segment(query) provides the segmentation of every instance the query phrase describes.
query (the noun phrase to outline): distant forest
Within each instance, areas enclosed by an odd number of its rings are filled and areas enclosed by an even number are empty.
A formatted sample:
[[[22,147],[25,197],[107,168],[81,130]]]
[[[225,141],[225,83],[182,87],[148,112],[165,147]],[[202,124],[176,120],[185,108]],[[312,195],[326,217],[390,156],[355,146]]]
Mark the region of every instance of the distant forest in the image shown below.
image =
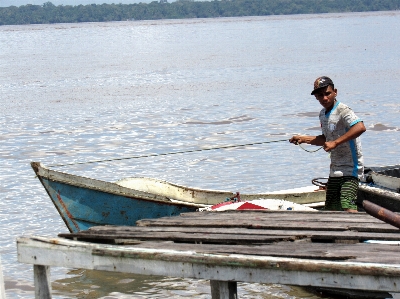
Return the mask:
[[[400,0],[221,0],[205,1],[181,0],[170,3],[166,0],[161,0],[149,3],[123,4],[113,4],[66,6],[61,5],[55,6],[51,2],[47,2],[42,5],[29,5],[5,7],[0,7],[0,25],[35,24],[64,23],[91,22],[168,19],[228,17],[302,14],[378,11],[400,10]]]

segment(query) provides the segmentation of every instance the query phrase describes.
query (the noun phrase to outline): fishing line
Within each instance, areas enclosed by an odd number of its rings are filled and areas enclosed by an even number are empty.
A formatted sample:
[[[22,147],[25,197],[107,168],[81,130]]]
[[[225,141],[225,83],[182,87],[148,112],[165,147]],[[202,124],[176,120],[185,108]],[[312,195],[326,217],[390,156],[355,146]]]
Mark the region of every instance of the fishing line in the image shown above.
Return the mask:
[[[324,147],[322,146],[319,148],[315,150],[308,150],[303,147],[303,145],[302,147],[300,143],[296,144],[300,146],[300,148],[301,148],[305,151],[311,153],[317,152],[318,151],[322,148]]]
[[[153,154],[134,156],[118,158],[98,160],[96,160],[81,162],[62,164],[56,164],[46,166],[48,167],[57,167],[77,165],[86,164],[98,163],[124,160],[133,159],[152,157],[172,155],[197,152],[213,150],[233,148],[247,146],[265,144],[274,143],[288,141],[286,138],[281,140],[277,140],[261,142],[243,144],[235,145],[231,145],[215,147],[199,149],[190,150],[173,152],[161,153],[157,154]],[[297,144],[305,151],[311,153],[315,152],[321,149],[322,147],[312,151],[308,150],[301,146],[301,144]]]
[[[199,149],[189,150],[184,151],[170,152],[157,154],[153,154],[134,156],[118,158],[110,159],[97,160],[81,162],[63,164],[59,164],[49,165],[46,167],[56,167],[76,165],[83,164],[100,163],[105,162],[118,161],[132,159],[145,158],[150,157],[163,156],[179,154],[198,152],[205,151],[221,149],[225,149],[239,147],[247,146],[264,144],[281,142],[286,141],[287,143],[288,139],[283,139],[281,140],[277,140],[261,142],[252,143],[235,145],[231,145],[215,147]]]

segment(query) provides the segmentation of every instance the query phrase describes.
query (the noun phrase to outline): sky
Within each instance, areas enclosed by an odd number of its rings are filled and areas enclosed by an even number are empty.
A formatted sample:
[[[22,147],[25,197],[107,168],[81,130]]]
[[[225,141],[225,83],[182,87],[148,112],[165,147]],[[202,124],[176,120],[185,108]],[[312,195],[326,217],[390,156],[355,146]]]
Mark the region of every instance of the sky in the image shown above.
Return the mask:
[[[113,3],[118,4],[120,3],[125,4],[129,4],[142,2],[143,3],[148,3],[153,0],[0,0],[0,7],[16,6],[27,5],[27,4],[42,5],[46,2],[50,2],[57,6],[60,5],[74,5],[72,6],[83,4],[81,5],[96,4],[104,4],[102,3],[111,4]]]

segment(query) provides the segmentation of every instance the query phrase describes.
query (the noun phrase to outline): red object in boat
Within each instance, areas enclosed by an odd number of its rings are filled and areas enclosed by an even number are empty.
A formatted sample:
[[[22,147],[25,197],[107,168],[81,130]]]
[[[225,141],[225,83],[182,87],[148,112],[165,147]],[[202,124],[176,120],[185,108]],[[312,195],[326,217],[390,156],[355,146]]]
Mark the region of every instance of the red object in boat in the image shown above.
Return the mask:
[[[239,210],[268,210],[268,208],[258,205],[254,204],[250,202],[241,202],[237,203],[229,201],[227,202],[225,202],[217,204],[211,207],[211,210],[214,210],[224,206],[235,204],[236,207],[232,209]]]

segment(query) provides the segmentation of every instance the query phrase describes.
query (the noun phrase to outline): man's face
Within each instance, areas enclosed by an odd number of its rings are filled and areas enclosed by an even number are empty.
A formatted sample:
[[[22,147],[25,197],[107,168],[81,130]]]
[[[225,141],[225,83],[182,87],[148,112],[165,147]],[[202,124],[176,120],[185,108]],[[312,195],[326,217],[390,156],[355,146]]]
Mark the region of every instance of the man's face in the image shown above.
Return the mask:
[[[333,87],[329,85],[329,86],[322,88],[318,90],[314,93],[315,98],[319,101],[322,106],[329,111],[330,110],[333,108],[337,93],[337,90],[332,88]]]

